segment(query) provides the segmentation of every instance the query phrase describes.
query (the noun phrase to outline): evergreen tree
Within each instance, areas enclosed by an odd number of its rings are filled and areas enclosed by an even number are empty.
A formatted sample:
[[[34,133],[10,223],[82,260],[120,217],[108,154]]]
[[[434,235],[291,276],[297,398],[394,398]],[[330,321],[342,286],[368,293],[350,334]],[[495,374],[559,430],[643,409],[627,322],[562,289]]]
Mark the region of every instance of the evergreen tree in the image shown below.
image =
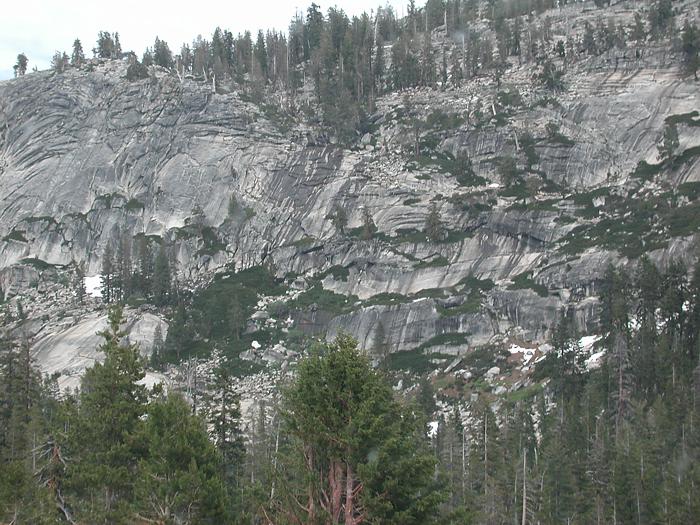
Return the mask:
[[[683,62],[684,68],[687,74],[692,74],[695,80],[698,80],[697,72],[700,65],[700,32],[696,24],[686,19],[682,31],[682,37],[681,41],[683,57]]]
[[[428,239],[433,242],[439,242],[445,239],[445,232],[436,203],[432,202],[430,207],[429,212],[426,218],[424,231]]]
[[[256,42],[253,51],[254,56],[259,69],[259,74],[261,79],[268,79],[268,68],[267,53],[264,34],[261,29],[258,33]]]
[[[347,213],[343,207],[339,204],[335,203],[332,208],[331,214],[329,216],[334,226],[340,234],[344,234],[348,221]]]
[[[51,62],[51,68],[57,73],[63,73],[69,64],[69,59],[68,55],[64,52],[56,51],[53,56]]]
[[[137,242],[137,252],[138,272],[136,278],[136,288],[146,297],[150,296],[152,287],[153,275],[154,270],[153,265],[153,257],[151,248],[148,240],[146,236],[140,235]]]
[[[679,138],[677,128],[674,122],[665,125],[661,144],[657,145],[658,153],[658,159],[664,162],[668,162],[672,160],[675,152],[679,146]]]
[[[160,39],[156,37],[153,48],[153,64],[169,69],[174,68],[174,61],[172,53],[166,41]]]
[[[111,246],[108,243],[104,250],[100,278],[102,287],[101,292],[103,300],[106,304],[108,304],[117,299],[114,288],[115,272],[113,254]]]
[[[362,223],[361,238],[364,240],[369,240],[373,237],[377,230],[376,226],[369,208],[365,207],[362,213]]]
[[[227,370],[225,363],[215,369],[212,383],[204,402],[207,422],[212,434],[213,441],[222,458],[222,473],[227,485],[232,489],[240,484],[242,477],[242,466],[245,452],[240,424],[240,396],[234,391],[234,379]]]
[[[122,344],[125,334],[120,327],[123,321],[122,308],[116,305],[109,310],[109,328],[99,334],[105,339],[99,350],[105,354],[104,363],[98,363],[86,371],[81,383],[79,416],[71,428],[69,456],[74,460],[68,472],[67,484],[72,494],[71,505],[80,521],[90,522],[129,523],[133,499],[134,478],[137,474],[138,462],[144,455],[136,437],[142,432],[142,417],[146,412],[146,388],[138,383],[144,378],[143,364],[137,346]]]
[[[165,246],[161,245],[155,260],[155,264],[153,274],[153,281],[152,285],[153,301],[156,306],[165,306],[170,301],[172,276],[171,275],[169,261],[166,253]]]
[[[99,31],[97,41],[96,48],[93,49],[93,54],[98,58],[116,58],[121,51],[118,47],[116,37],[113,37],[109,32],[103,31]]]
[[[170,322],[164,345],[163,360],[170,363],[178,363],[183,359],[189,355],[193,341],[193,330],[190,320],[187,315],[184,304],[180,303],[175,309],[175,312]]]
[[[221,474],[221,457],[208,438],[205,422],[199,417],[192,414],[189,404],[177,393],[149,403],[145,421],[137,439],[144,443],[144,457],[139,461],[134,490],[137,511],[133,514],[140,520],[161,523],[219,523],[230,522],[231,516],[227,515],[225,482]]]
[[[341,336],[320,354],[313,355],[300,363],[297,378],[285,395],[284,415],[287,431],[292,438],[289,454],[283,458],[285,464],[280,471],[292,474],[288,469],[295,463],[301,470],[295,476],[286,478],[270,512],[284,520],[299,520],[306,523],[325,522],[352,524],[364,519],[389,524],[431,523],[436,519],[436,509],[442,497],[434,482],[435,459],[426,449],[423,423],[393,400],[391,389],[371,367],[367,359],[360,354],[354,340],[347,336]]]
[[[28,64],[28,59],[24,53],[17,54],[17,63],[13,66],[14,72],[14,77],[24,76],[26,72]]]
[[[374,355],[380,362],[385,367],[390,353],[390,348],[387,339],[386,329],[384,323],[380,320],[376,325],[375,335],[374,335],[372,351]]]
[[[665,35],[671,28],[673,24],[673,19],[674,15],[671,0],[656,0],[651,6],[648,12],[649,27],[652,38],[658,39]]]
[[[83,63],[85,61],[85,57],[81,41],[76,38],[73,43],[71,58],[71,65],[75,67],[80,67]]]
[[[73,278],[73,289],[76,297],[79,303],[83,304],[86,292],[85,283],[85,273],[83,267],[83,263],[79,264],[76,264],[75,272]]]
[[[58,523],[57,505],[60,509],[60,502],[52,496],[51,490],[35,481],[35,477],[40,469],[43,459],[39,449],[48,432],[47,419],[51,417],[51,404],[39,373],[35,368],[28,341],[23,341],[19,348],[13,340],[3,338],[0,342],[0,519],[9,523],[26,523],[49,524]]]

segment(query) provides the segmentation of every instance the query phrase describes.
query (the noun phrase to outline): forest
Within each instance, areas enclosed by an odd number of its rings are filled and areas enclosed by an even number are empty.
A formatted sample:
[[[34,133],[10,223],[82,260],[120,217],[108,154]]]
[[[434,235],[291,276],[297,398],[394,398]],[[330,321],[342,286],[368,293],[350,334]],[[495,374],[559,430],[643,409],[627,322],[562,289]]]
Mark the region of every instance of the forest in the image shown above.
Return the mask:
[[[117,304],[110,309],[110,328],[102,333],[104,362],[88,369],[77,392],[59,392],[55,377],[40,377],[25,341],[4,339],[0,367],[0,519],[10,523],[474,523],[693,523],[699,511],[700,455],[700,273],[673,262],[663,273],[644,257],[633,277],[610,266],[601,285],[600,348],[606,352],[600,368],[587,367],[571,321],[563,311],[549,351],[534,371],[535,386],[501,398],[487,393],[453,401],[451,412],[437,411],[435,391],[429,381],[421,381],[419,391],[402,396],[392,389],[392,370],[372,366],[368,356],[348,334],[330,343],[310,347],[274,403],[261,404],[254,424],[243,433],[234,379],[223,362],[195,404],[180,392],[142,386],[145,362],[135,346],[122,344],[122,309]],[[440,421],[433,432],[428,422]]]

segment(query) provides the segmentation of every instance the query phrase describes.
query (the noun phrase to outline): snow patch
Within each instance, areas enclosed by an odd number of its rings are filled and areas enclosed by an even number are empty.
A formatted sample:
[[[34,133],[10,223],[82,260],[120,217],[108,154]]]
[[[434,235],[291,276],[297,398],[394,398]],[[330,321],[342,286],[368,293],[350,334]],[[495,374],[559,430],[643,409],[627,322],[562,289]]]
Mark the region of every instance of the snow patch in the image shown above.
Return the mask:
[[[86,294],[91,297],[101,298],[102,284],[101,275],[97,274],[99,275],[93,276],[86,276],[84,279],[84,283]]]
[[[591,352],[593,345],[601,339],[601,335],[592,335],[590,336],[584,336],[579,340],[579,344],[582,350],[586,352]]]
[[[437,435],[439,425],[438,421],[432,421],[428,423],[428,430],[427,434],[430,439],[435,438]]]
[[[605,354],[605,350],[597,352],[590,356],[585,362],[587,370],[592,370],[600,367],[601,363],[601,357]]]
[[[166,376],[164,374],[156,372],[149,371],[145,374],[144,378],[137,382],[142,385],[151,390],[155,385],[162,384],[164,387],[167,380]]]
[[[256,340],[254,340],[253,342],[252,340],[251,347],[256,350],[257,350],[261,348],[261,344]]]

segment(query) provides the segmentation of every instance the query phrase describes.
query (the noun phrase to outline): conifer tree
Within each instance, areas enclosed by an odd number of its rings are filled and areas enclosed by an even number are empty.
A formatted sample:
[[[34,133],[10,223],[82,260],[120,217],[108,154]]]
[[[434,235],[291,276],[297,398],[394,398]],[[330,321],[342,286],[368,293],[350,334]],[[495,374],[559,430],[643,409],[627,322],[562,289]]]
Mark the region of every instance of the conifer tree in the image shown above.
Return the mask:
[[[438,242],[444,240],[445,236],[445,232],[436,203],[432,202],[430,207],[429,212],[426,218],[424,231],[428,239],[433,242]]]
[[[101,272],[100,278],[102,287],[101,292],[103,301],[107,304],[117,300],[115,286],[115,271],[113,253],[111,246],[108,243],[103,254]]]
[[[14,72],[14,77],[24,76],[26,72],[28,64],[28,59],[24,53],[17,54],[17,63],[13,66]]]
[[[152,291],[153,295],[153,301],[156,306],[165,306],[170,300],[172,276],[171,278],[170,266],[165,248],[162,244],[156,257],[153,275]]]
[[[81,41],[76,38],[73,43],[71,58],[71,65],[75,67],[80,67],[85,60],[85,57]]]
[[[297,379],[286,394],[284,414],[287,429],[292,439],[282,472],[296,463],[302,470],[293,478],[287,478],[270,511],[286,520],[316,521],[351,524],[370,518],[386,524],[407,524],[430,523],[436,518],[435,510],[442,497],[434,482],[434,457],[427,451],[423,423],[408,411],[403,410],[393,399],[390,388],[357,350],[357,343],[348,336],[340,336],[331,346],[303,361],[299,366]]]
[[[149,403],[145,421],[138,437],[144,444],[144,456],[139,462],[134,485],[136,511],[132,514],[139,520],[161,523],[228,523],[233,517],[228,513],[225,483],[221,473],[221,457],[208,437],[205,423],[198,415],[193,415],[189,404],[177,393]]]
[[[681,43],[683,56],[683,62],[684,68],[687,74],[692,74],[695,80],[698,80],[697,72],[700,66],[700,31],[695,23],[692,23],[686,18],[682,31]]]
[[[143,453],[140,449],[136,437],[142,430],[142,417],[146,412],[147,393],[145,387],[139,384],[145,374],[137,346],[123,344],[124,333],[121,328],[123,318],[121,306],[113,306],[109,312],[109,328],[100,334],[105,342],[98,348],[105,356],[103,363],[98,363],[86,371],[81,383],[79,416],[71,428],[69,456],[74,460],[68,472],[67,484],[72,495],[71,507],[75,509],[77,519],[88,522],[130,523],[133,498],[133,479],[137,472],[138,462]]]

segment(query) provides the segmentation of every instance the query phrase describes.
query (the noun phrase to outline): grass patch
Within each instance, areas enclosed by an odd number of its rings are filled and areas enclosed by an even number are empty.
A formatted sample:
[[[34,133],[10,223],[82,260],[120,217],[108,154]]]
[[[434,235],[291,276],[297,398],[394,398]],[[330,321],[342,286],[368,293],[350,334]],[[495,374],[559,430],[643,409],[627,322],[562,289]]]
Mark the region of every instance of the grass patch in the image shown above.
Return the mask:
[[[6,242],[13,241],[25,243],[28,243],[28,241],[24,235],[26,232],[22,230],[16,230],[14,229],[2,239]]]
[[[301,238],[295,241],[294,241],[289,245],[298,248],[303,248],[308,247],[312,245],[316,242],[316,238],[306,235]]]
[[[104,194],[100,195],[95,198],[95,202],[103,202],[106,208],[112,208],[112,206],[117,199],[125,199],[123,195],[115,192],[115,193]]]
[[[427,117],[425,123],[427,128],[440,131],[446,131],[455,129],[463,125],[466,119],[455,113],[446,113],[440,109],[434,109]]]
[[[679,167],[685,163],[691,161],[695,157],[700,155],[700,146],[696,146],[689,148],[685,149],[680,155],[676,156],[673,160],[673,168],[675,169]]]
[[[207,255],[212,256],[220,251],[225,251],[226,245],[219,239],[215,229],[208,226],[201,229],[201,238],[204,245],[197,252],[197,256],[202,256]]]
[[[700,196],[700,182],[687,182],[678,186],[677,191],[679,195],[687,196],[690,200],[697,200]]]
[[[396,293],[392,293],[382,292],[384,293],[377,294],[371,297],[363,303],[363,307],[374,306],[379,305],[388,306],[407,303],[411,301],[410,297],[400,294]]]
[[[696,127],[700,126],[700,119],[697,119],[700,114],[697,110],[688,113],[673,115],[671,115],[665,118],[665,125],[678,125],[680,124],[687,125],[692,127]]]
[[[548,297],[548,291],[546,286],[539,284],[532,279],[529,271],[518,275],[513,278],[513,283],[507,288],[511,290],[526,289],[530,289],[536,292],[541,297]]]
[[[447,360],[453,358],[453,356],[437,353],[425,353],[420,349],[391,353],[386,360],[386,365],[389,370],[400,371],[398,370],[407,371],[420,375],[424,375],[444,366],[433,363],[432,360],[437,359],[442,359]]]
[[[510,392],[505,395],[505,399],[507,403],[513,403],[513,404],[533,399],[541,392],[543,388],[540,383],[536,383],[525,387],[521,388],[513,392]]]
[[[453,345],[459,345],[466,344],[469,334],[465,333],[444,333],[442,334],[438,334],[419,346],[418,349],[423,350],[436,346]]]
[[[46,270],[54,267],[55,266],[42,260],[37,258],[25,258],[20,261],[23,264],[31,266],[39,270]]]
[[[130,198],[126,204],[124,208],[128,211],[134,211],[134,212],[143,210],[145,207],[144,203],[135,198]]]
[[[436,267],[443,267],[449,265],[449,262],[444,256],[440,255],[427,261],[421,261],[414,266],[416,270],[420,269]]]
[[[320,309],[335,315],[350,312],[352,305],[359,299],[355,296],[345,296],[323,288],[320,283],[317,283],[306,291],[290,302],[290,308],[295,309],[304,310],[308,309],[313,305]]]
[[[437,305],[437,312],[443,317],[450,317],[467,314],[474,314],[480,311],[482,303],[482,294],[479,289],[474,288],[470,290],[462,303],[458,305],[447,307],[441,305]]]
[[[347,282],[349,275],[349,267],[344,267],[339,265],[335,265],[330,268],[322,273],[318,275],[318,279],[321,280],[330,275],[337,281],[342,281]]]
[[[487,370],[493,367],[499,355],[504,355],[508,352],[502,349],[500,351],[490,345],[484,345],[473,350],[465,355],[462,362],[463,366],[471,368],[474,375],[476,377],[483,375]]]
[[[640,161],[632,174],[632,177],[640,179],[644,181],[650,181],[653,177],[657,175],[662,171],[663,167],[663,163],[657,164],[649,164],[645,161]]]

